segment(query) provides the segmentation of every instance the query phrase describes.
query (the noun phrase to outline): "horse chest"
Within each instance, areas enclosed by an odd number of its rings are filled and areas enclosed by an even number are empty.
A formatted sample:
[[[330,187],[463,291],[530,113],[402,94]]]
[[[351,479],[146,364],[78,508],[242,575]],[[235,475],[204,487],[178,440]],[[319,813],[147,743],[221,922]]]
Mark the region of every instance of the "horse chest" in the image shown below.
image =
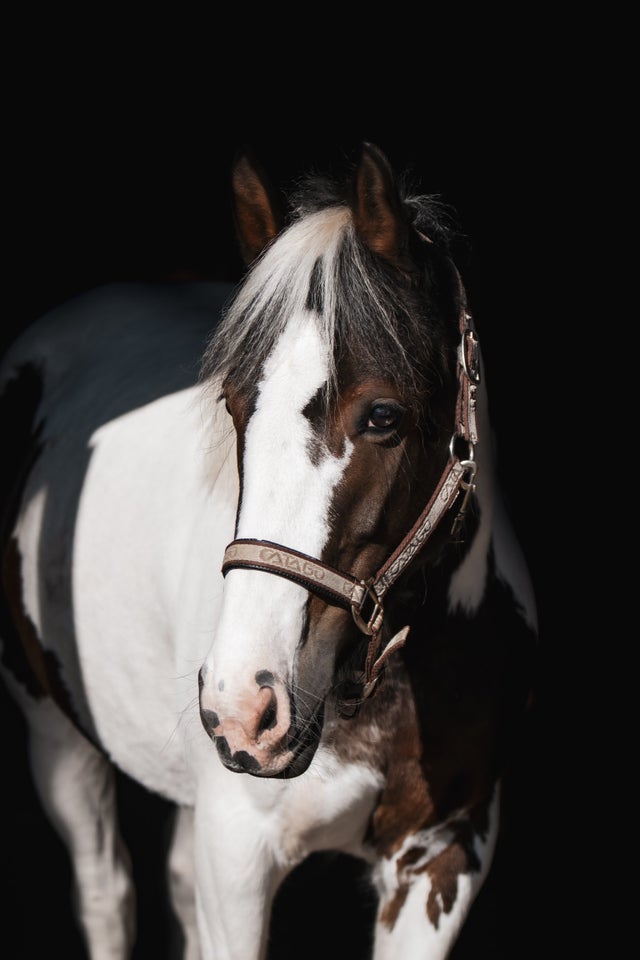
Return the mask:
[[[327,723],[325,736],[310,768],[305,775],[290,783],[292,793],[283,797],[286,811],[286,829],[281,840],[284,850],[301,851],[303,855],[318,850],[336,849],[369,859],[384,848],[387,854],[394,846],[399,847],[408,834],[413,832],[429,807],[428,788],[421,771],[419,759],[421,747],[415,711],[409,689],[402,684],[403,669],[397,664],[381,696],[368,704],[362,715],[349,720],[337,719]]]
[[[366,855],[364,841],[370,817],[383,782],[381,772],[365,764],[343,765],[335,755],[321,751],[309,772],[293,785],[290,796],[283,797],[285,815],[280,817],[278,842],[284,857],[293,861],[312,852],[324,850],[338,850],[360,856]]]

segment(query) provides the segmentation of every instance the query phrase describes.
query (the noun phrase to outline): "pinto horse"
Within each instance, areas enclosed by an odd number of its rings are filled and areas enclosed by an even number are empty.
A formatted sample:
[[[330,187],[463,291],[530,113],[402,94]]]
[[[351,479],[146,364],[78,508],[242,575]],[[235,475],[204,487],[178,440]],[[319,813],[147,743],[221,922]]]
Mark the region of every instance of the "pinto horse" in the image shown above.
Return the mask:
[[[372,953],[375,960],[441,960],[449,955],[491,864],[499,823],[501,777],[529,696],[537,630],[532,586],[497,484],[479,339],[435,198],[411,194],[378,147],[366,143],[344,183],[314,176],[300,182],[283,207],[259,164],[244,152],[232,168],[235,223],[247,274],[237,287],[218,283],[114,284],[77,296],[35,323],[10,347],[2,369],[2,395],[17,428],[11,471],[3,470],[6,508],[3,525],[3,677],[27,719],[34,784],[52,823],[69,848],[78,921],[91,960],[129,957],[136,934],[132,871],[119,831],[114,783],[116,769],[177,806],[168,864],[169,885],[189,960],[264,960],[274,900],[286,877],[314,851],[342,851],[367,863],[377,903]]]

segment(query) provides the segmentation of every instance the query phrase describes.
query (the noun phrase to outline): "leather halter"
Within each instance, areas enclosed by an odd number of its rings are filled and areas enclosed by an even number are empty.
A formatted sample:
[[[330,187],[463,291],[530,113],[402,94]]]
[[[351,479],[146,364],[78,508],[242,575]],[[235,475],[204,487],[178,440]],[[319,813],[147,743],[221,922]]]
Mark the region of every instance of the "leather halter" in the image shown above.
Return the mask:
[[[478,440],[476,416],[477,388],[480,382],[479,344],[471,316],[463,308],[460,317],[460,339],[457,364],[458,384],[455,417],[455,429],[450,444],[448,462],[426,506],[403,540],[374,575],[364,580],[334,568],[313,557],[271,541],[251,539],[236,539],[227,546],[222,563],[222,575],[235,568],[265,571],[294,581],[328,602],[351,611],[356,625],[369,639],[363,677],[361,699],[367,698],[373,692],[387,658],[405,642],[410,627],[405,626],[380,649],[380,637],[384,614],[383,600],[387,592],[398,579],[416,554],[422,549],[443,517],[454,504],[461,490],[465,492],[461,505],[452,525],[451,535],[455,535],[462,525],[469,499],[475,488],[476,464],[473,451]],[[468,457],[461,460],[455,449],[457,439],[467,441]]]

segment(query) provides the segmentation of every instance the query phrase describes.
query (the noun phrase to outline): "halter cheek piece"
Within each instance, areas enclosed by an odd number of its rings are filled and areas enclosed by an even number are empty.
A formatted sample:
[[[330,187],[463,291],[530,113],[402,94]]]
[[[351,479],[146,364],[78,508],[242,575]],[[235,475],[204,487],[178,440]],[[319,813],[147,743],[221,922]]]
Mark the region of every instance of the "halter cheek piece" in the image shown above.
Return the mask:
[[[380,649],[381,631],[384,615],[383,598],[416,554],[423,548],[442,518],[454,504],[460,492],[464,491],[461,505],[452,525],[451,535],[455,536],[462,525],[470,497],[475,489],[476,464],[473,451],[478,440],[476,417],[477,388],[480,382],[479,347],[471,316],[463,308],[460,319],[460,341],[458,349],[458,387],[455,418],[455,430],[449,446],[449,460],[428,503],[407,535],[374,576],[365,581],[338,570],[308,555],[270,541],[250,539],[236,539],[227,546],[222,563],[222,575],[235,568],[262,570],[294,581],[331,604],[351,610],[356,625],[369,639],[362,681],[361,699],[367,698],[374,691],[382,669],[389,656],[403,645],[410,629],[406,625]],[[467,442],[468,459],[460,459],[455,449],[458,438]]]

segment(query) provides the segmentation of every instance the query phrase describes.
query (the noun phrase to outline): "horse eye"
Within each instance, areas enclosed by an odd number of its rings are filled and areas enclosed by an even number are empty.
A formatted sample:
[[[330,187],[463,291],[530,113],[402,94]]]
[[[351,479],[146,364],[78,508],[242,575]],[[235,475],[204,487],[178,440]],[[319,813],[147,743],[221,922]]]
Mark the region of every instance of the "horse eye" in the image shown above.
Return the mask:
[[[396,402],[391,400],[376,400],[370,409],[367,429],[371,431],[379,431],[387,433],[398,428],[404,414],[404,408]]]

